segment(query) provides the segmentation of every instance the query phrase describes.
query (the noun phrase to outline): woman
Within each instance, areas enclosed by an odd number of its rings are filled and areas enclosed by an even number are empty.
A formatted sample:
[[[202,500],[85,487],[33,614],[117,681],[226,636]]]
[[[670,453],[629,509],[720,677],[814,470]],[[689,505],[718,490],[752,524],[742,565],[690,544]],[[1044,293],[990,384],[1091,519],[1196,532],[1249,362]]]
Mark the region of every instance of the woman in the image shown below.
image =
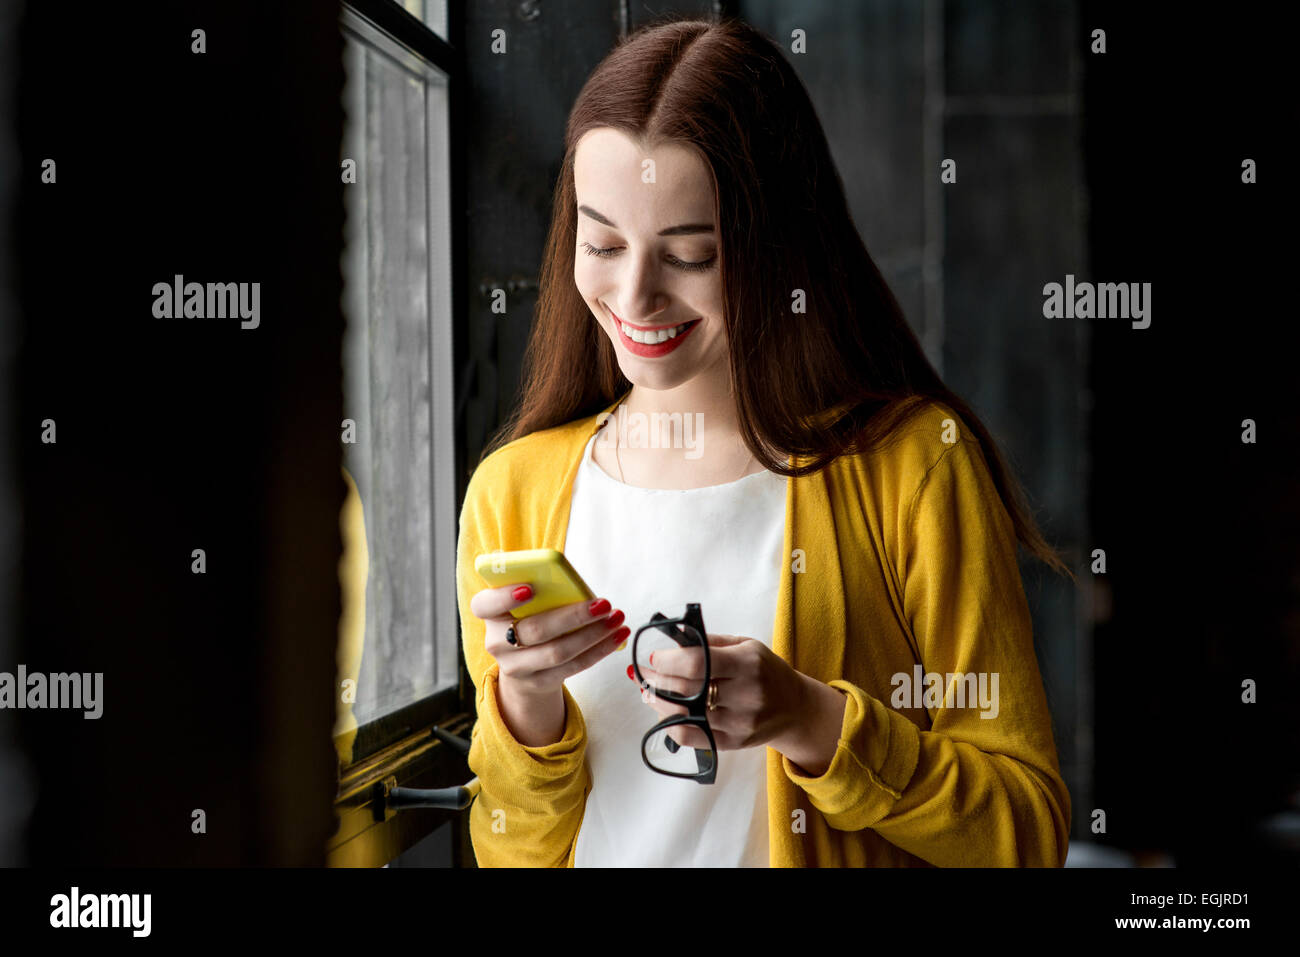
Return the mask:
[[[1071,803],[1060,773],[1016,558],[1016,543],[1069,574],[1032,523],[985,427],[932,370],[855,229],[816,114],[796,75],[773,44],[741,22],[676,21],[651,25],[623,41],[593,72],[571,111],[520,403],[471,476],[461,520],[457,581],[466,662],[478,694],[470,764],[483,790],[471,809],[471,836],[480,866],[841,866],[1062,865],[1067,847]],[[720,753],[713,785],[657,774],[642,762],[641,737],[657,720],[686,710],[636,685],[627,634],[657,613],[680,619],[687,603],[700,603],[711,655],[708,721]],[[527,584],[487,589],[472,568],[478,553],[549,547],[560,549],[601,598],[514,621],[508,611],[531,597]],[[667,687],[700,666],[700,649],[660,657],[646,682]],[[656,414],[678,415],[683,427],[666,442],[638,427]],[[699,729],[677,726],[672,739],[685,748],[708,746]]]

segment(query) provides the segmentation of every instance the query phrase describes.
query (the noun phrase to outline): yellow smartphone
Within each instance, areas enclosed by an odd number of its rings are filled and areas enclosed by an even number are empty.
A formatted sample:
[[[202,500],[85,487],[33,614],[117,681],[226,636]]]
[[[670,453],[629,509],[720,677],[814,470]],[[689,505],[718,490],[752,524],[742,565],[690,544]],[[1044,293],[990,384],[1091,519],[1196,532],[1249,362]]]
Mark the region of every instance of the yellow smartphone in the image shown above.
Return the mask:
[[[517,583],[529,583],[533,590],[535,597],[511,610],[512,617],[520,619],[564,605],[583,600],[593,600],[596,596],[572,567],[561,551],[549,548],[506,552],[482,553],[475,558],[475,570],[492,588]]]

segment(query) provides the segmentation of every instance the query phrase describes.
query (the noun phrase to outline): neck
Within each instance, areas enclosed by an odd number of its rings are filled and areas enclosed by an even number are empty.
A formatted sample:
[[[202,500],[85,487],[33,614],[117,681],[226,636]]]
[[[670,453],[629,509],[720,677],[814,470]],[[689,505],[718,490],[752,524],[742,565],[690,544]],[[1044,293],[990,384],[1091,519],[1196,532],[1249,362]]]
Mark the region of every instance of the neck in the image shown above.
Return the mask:
[[[672,389],[656,390],[634,385],[622,406],[626,413],[640,413],[649,416],[657,413],[691,415],[700,425],[702,438],[724,444],[733,444],[739,440],[738,416],[734,397],[730,389],[730,380],[724,365],[704,372]]]
[[[717,484],[741,477],[752,463],[752,458],[740,435],[736,407],[725,365],[712,374],[703,373],[672,389],[657,390],[635,385],[614,415],[630,416],[640,431],[632,433],[633,424],[629,424],[627,438],[612,451],[611,471],[629,469],[629,477],[650,468],[664,487],[690,487],[704,475],[706,484]]]

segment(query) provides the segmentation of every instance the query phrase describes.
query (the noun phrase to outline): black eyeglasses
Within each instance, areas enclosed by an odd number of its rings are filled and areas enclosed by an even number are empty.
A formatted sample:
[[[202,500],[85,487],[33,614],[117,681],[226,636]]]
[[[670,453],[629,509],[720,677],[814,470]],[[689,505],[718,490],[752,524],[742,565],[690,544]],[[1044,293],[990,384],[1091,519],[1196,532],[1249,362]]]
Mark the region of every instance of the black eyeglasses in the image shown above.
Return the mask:
[[[664,700],[686,706],[688,713],[665,718],[649,730],[643,738],[641,748],[643,761],[648,768],[662,774],[695,780],[702,785],[715,783],[717,764],[716,743],[707,720],[707,695],[711,674],[709,650],[699,603],[688,603],[684,617],[671,620],[656,611],[649,623],[638,628],[633,639],[633,664],[638,685],[643,689],[649,689]],[[656,686],[642,676],[642,667],[653,669],[650,659],[651,653],[676,647],[698,647],[703,649],[704,674],[696,678],[666,676],[662,679],[663,687]],[[668,729],[680,724],[699,728],[708,739],[708,749],[684,748],[669,736]]]

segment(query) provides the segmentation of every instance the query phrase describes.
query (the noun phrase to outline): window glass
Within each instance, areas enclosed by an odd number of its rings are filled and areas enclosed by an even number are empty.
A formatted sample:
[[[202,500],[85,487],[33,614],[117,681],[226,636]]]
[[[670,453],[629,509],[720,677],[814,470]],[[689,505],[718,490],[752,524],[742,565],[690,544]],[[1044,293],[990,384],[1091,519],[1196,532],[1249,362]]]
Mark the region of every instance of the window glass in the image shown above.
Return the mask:
[[[369,567],[366,589],[365,634],[352,713],[360,725],[457,683],[457,635],[454,582],[455,514],[452,442],[448,104],[446,76],[344,10],[346,131],[340,161],[355,161],[355,182],[345,186],[344,311],[347,323],[343,361],[344,415],[355,423],[354,441],[344,441],[344,464],[356,482],[364,514]]]
[[[446,18],[447,8],[446,0],[402,0],[402,6],[410,13],[421,20],[432,31],[445,41],[447,38]]]

